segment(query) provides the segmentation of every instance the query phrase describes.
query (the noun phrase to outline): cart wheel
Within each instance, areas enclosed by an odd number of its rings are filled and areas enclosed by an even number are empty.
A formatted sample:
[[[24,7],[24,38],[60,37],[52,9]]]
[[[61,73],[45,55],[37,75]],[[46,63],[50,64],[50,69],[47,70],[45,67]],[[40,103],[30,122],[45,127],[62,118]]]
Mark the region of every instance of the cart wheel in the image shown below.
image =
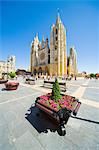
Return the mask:
[[[39,116],[41,114],[37,113],[36,112],[36,116]]]
[[[57,131],[60,136],[64,136],[66,133],[65,127],[63,126],[59,126]]]

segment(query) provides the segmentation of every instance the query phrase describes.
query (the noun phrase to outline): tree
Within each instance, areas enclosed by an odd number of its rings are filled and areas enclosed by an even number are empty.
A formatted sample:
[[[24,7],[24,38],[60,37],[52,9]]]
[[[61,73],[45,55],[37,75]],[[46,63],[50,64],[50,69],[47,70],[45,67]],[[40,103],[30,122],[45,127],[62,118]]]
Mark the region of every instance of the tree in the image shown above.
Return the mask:
[[[90,77],[95,78],[95,74],[91,73],[90,76]]]
[[[16,76],[16,73],[14,72],[10,72],[9,75],[12,79],[13,78]]]
[[[59,84],[57,79],[55,79],[55,83],[53,84],[52,93],[52,97],[51,97],[56,103],[60,98],[61,100],[61,96],[62,97],[60,93],[60,89]]]

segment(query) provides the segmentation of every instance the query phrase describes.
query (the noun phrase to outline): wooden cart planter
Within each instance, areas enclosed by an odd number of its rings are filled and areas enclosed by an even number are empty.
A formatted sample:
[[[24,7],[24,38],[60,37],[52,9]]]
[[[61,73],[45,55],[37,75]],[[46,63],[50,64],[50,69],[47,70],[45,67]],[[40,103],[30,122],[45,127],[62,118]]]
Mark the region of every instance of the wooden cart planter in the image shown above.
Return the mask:
[[[18,88],[19,84],[18,82],[8,82],[6,83],[5,84],[6,90],[16,90]]]
[[[45,112],[47,114],[53,119],[54,119],[57,124],[58,122],[58,128],[57,130],[60,135],[63,136],[66,134],[65,126],[64,126],[68,121],[68,120],[72,113],[75,117],[76,116],[79,108],[81,104],[81,102],[79,102],[79,100],[74,97],[67,95],[63,95],[62,93],[62,99],[58,101],[60,103],[55,103],[54,101],[50,99],[51,97],[51,93],[46,94],[48,95],[44,95],[36,98],[35,105],[37,107],[41,110]]]

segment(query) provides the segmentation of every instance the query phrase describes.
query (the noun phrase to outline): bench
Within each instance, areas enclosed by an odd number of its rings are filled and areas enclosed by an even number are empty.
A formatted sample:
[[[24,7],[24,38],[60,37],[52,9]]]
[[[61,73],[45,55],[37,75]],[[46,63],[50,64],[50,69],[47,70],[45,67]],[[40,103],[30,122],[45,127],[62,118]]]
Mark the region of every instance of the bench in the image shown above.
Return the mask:
[[[43,86],[48,88],[52,88],[52,87],[54,83],[54,81],[48,81],[44,80],[44,82]],[[66,92],[66,82],[59,82],[60,88],[61,91]]]
[[[33,79],[28,79],[30,78],[26,79],[25,83],[27,84],[34,85],[35,85],[35,80]]]

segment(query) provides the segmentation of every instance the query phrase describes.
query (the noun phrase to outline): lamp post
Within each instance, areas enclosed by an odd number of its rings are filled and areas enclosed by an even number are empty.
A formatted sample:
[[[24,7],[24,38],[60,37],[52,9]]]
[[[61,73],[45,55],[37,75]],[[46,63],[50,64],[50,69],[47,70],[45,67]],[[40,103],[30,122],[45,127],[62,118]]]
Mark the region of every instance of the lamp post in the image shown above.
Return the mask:
[[[11,71],[13,70],[13,66],[12,68],[13,64],[12,65],[13,61],[13,57],[10,58],[11,66]]]
[[[7,60],[7,80],[8,78],[8,71],[9,65],[8,67],[9,63],[9,60]]]

